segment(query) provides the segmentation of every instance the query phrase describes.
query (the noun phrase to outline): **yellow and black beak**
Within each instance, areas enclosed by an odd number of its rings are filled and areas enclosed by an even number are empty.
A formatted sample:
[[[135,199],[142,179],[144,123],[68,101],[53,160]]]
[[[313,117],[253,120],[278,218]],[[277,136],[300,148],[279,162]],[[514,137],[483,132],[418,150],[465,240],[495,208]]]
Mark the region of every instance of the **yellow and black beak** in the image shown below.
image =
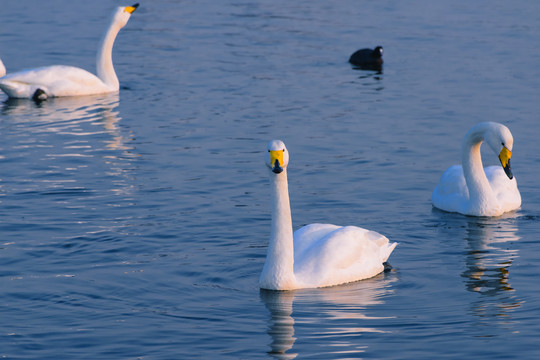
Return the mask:
[[[504,170],[509,179],[513,179],[513,175],[511,171],[510,161],[511,155],[511,151],[509,150],[503,145],[503,147],[499,155],[499,159]]]
[[[270,156],[271,169],[274,173],[278,174],[282,172],[283,172],[283,150],[269,150]]]
[[[131,6],[125,7],[124,11],[129,13],[130,14],[132,13],[138,8],[139,4],[140,3],[137,3]]]

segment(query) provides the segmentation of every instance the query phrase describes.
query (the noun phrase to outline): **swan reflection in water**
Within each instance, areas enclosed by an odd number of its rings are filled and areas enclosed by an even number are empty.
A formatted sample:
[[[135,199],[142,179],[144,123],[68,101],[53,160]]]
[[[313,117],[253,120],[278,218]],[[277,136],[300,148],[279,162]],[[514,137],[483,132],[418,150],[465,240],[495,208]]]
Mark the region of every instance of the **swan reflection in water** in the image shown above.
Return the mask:
[[[116,194],[127,194],[132,191],[125,174],[128,163],[137,156],[127,142],[131,141],[131,136],[126,136],[126,129],[119,126],[121,118],[118,111],[119,101],[119,93],[101,95],[53,98],[43,102],[36,102],[26,99],[7,99],[1,105],[1,115],[6,117],[11,132],[16,138],[16,143],[12,151],[14,155],[6,156],[22,156],[33,162],[38,162],[57,175],[57,180],[47,180],[47,186],[57,188],[65,187],[68,181],[71,187],[87,189],[82,178],[72,178],[68,175],[78,171],[90,171],[114,177],[114,187],[109,190]],[[42,189],[44,181],[41,176],[37,181],[27,182]],[[93,161],[92,158],[98,158],[103,161]],[[88,169],[93,166],[99,169]],[[77,185],[76,181],[83,182]]]
[[[106,133],[112,136],[112,140],[104,140],[107,149],[114,150],[128,150],[118,125],[121,118],[117,109],[119,105],[119,97],[117,93],[100,95],[53,98],[43,102],[36,102],[26,99],[6,99],[3,103],[1,114],[8,115],[21,128],[28,132],[40,133],[51,132],[61,134],[84,136]],[[102,125],[101,129],[93,126],[87,125],[98,125]]]
[[[345,353],[352,357],[357,356],[365,351],[366,346],[351,341],[366,333],[382,333],[387,331],[374,327],[382,320],[390,317],[373,317],[366,314],[371,306],[383,304],[385,296],[393,292],[392,285],[396,278],[383,272],[373,278],[343,285],[324,288],[294,290],[296,291],[278,291],[261,289],[260,296],[270,313],[268,332],[272,340],[269,353],[273,357],[279,359],[293,359],[300,355],[292,350],[297,339],[295,333],[295,325],[301,325],[303,330],[316,329],[315,334],[302,336],[302,341],[317,344],[313,347],[320,347],[320,353],[332,351],[332,354]],[[298,315],[293,315],[294,308],[298,310]],[[305,337],[312,337],[311,341]]]
[[[515,214],[510,214],[502,218],[480,218],[468,219],[466,229],[466,239],[468,247],[466,254],[466,269],[462,274],[467,290],[482,295],[479,299],[471,305],[473,314],[483,318],[499,318],[503,316],[506,321],[510,311],[520,306],[522,302],[516,297],[514,289],[509,280],[510,268],[513,262],[518,256],[518,250],[513,248],[513,243],[520,239],[517,233]]]

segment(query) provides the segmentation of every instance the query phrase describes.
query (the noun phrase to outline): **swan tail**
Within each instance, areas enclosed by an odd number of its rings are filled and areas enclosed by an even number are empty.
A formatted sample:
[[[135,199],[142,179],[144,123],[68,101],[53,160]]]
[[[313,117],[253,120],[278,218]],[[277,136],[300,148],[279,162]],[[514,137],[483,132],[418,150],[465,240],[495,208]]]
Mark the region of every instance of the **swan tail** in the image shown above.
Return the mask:
[[[17,87],[9,81],[5,80],[0,80],[0,89],[6,94],[10,97],[16,97],[18,90],[17,92]]]
[[[19,81],[10,80],[6,79],[0,79],[0,88],[8,97],[13,98],[31,98],[35,95],[37,90],[40,90],[45,93],[46,92],[38,87],[38,86]]]
[[[396,242],[392,243],[387,243],[383,246],[380,249],[380,256],[383,263],[387,262],[388,259],[391,254],[398,243]]]

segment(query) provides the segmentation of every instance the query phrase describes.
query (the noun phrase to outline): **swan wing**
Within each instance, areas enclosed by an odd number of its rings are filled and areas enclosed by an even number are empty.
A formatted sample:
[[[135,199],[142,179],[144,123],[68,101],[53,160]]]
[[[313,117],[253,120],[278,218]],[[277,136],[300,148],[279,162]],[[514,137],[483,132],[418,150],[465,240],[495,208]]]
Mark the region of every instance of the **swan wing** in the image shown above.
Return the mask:
[[[503,168],[499,166],[489,166],[484,169],[488,180],[492,189],[504,212],[518,209],[521,205],[521,196],[517,186],[517,182],[515,176],[513,179],[509,179],[505,173]]]
[[[302,228],[300,232],[295,232],[295,242],[301,243],[305,242],[303,251],[295,255],[295,261],[294,268],[296,279],[302,285],[308,287],[314,287],[331,286],[373,277],[384,270],[384,263],[388,258],[397,243],[390,244],[386,237],[376,232],[353,226],[342,227],[331,225],[314,224],[306,229]]]
[[[74,96],[104,93],[109,91],[108,87],[97,77],[93,74],[85,70],[76,67],[60,65],[51,66],[27,70],[15,73],[8,74],[0,79],[0,86],[10,97],[29,98],[33,96],[36,89],[43,89],[50,97],[65,96]]]
[[[293,233],[294,254],[301,257],[304,252],[311,247],[313,243],[319,241],[319,240],[340,227],[335,225],[314,223],[304,226]]]
[[[464,175],[462,165],[453,165],[444,172],[440,180],[432,194],[432,202],[435,207],[450,212],[462,212],[467,203],[469,198],[469,194]]]

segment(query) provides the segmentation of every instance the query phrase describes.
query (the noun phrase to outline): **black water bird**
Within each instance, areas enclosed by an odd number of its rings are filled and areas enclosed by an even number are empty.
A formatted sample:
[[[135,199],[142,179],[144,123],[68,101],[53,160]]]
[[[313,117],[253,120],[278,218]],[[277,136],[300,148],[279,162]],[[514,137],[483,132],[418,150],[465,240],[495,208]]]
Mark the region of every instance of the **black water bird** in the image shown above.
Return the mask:
[[[360,49],[355,52],[350,56],[349,61],[354,66],[363,70],[373,70],[380,71],[382,68],[383,60],[382,58],[383,50],[382,46],[378,46],[374,49]]]

